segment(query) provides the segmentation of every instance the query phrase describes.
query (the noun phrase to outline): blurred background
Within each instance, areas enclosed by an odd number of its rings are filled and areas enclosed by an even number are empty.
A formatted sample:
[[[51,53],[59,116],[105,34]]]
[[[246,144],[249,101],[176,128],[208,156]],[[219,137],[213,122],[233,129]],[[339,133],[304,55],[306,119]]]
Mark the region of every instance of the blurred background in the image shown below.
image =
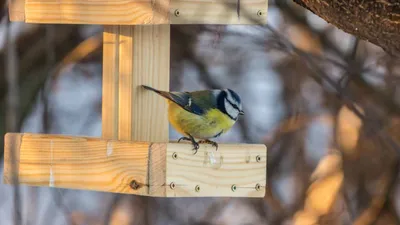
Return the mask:
[[[400,198],[398,154],[400,150],[399,90],[400,60],[387,55],[381,48],[345,33],[289,0],[275,1],[270,0],[267,26],[171,25],[171,90],[194,90],[216,88],[231,88],[241,95],[246,114],[230,132],[216,140],[221,143],[262,143],[268,146],[268,187],[265,199],[227,198],[202,198],[164,199],[75,190],[20,186],[16,187],[0,184],[0,224],[65,225],[133,224],[170,225],[186,225],[337,224],[399,224]],[[0,136],[8,132],[26,132],[101,137],[102,61],[102,26],[10,23],[4,1],[0,1],[0,91]],[[174,140],[180,137],[171,127],[169,139]],[[0,144],[1,160],[4,143],[1,137]]]

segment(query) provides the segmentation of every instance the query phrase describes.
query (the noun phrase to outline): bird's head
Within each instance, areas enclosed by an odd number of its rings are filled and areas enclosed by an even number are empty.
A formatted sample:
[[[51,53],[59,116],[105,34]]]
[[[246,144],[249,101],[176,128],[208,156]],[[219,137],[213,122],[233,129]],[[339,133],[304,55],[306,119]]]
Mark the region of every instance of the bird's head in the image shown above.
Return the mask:
[[[241,100],[238,94],[232,90],[230,89],[224,89],[219,92],[217,99],[218,97],[218,107],[221,111],[227,115],[233,120],[237,120],[239,115],[244,115],[244,111],[242,109],[242,105]]]

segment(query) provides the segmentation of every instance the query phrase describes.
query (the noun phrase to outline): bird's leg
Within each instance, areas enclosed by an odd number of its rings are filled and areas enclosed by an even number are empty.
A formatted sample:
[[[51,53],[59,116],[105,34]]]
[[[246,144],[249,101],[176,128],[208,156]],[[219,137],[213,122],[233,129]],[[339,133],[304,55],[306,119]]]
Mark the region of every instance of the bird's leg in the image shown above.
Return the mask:
[[[207,139],[203,139],[205,140],[201,140],[197,143],[201,144],[203,143],[207,144],[210,144],[215,147],[216,147],[216,152],[218,149],[218,143],[215,142]]]
[[[182,140],[191,141],[193,141],[189,138],[184,136],[178,139],[178,143]]]
[[[197,152],[199,148],[199,145],[192,136],[188,134],[189,137],[185,137],[185,136],[180,138],[178,141],[178,143],[182,140],[192,141],[190,142],[192,143],[194,148],[192,149],[195,151],[194,154],[194,156]]]
[[[193,154],[194,156],[197,152],[199,148],[199,143],[195,141],[195,140],[190,134],[189,136],[194,147],[193,150],[194,150],[194,154]]]

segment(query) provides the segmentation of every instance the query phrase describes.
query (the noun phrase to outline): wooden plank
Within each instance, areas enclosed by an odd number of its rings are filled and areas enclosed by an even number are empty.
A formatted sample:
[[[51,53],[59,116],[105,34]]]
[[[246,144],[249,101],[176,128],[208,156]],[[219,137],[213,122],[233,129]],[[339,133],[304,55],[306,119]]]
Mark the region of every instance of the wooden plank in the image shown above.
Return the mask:
[[[166,142],[169,140],[168,129],[168,119],[167,104],[164,99],[140,88],[140,84],[146,84],[164,90],[169,90],[170,42],[170,25],[152,25],[150,26],[137,27],[131,26],[114,26],[106,27],[104,33],[104,46],[103,61],[104,65],[103,80],[103,111],[102,115],[103,123],[103,138],[126,140],[151,141]]]
[[[10,12],[12,21],[24,21],[29,23],[74,24],[93,24],[116,25],[160,24],[245,24],[266,23],[266,14],[268,6],[268,0],[209,0],[205,1],[197,0],[116,0],[112,1],[96,0],[85,1],[79,0],[26,0],[25,5],[21,4],[15,4]],[[246,18],[245,14],[249,15],[251,19]],[[180,12],[176,15],[177,10]]]
[[[74,24],[105,24],[109,25],[130,24],[143,24],[166,23],[168,18],[154,18],[163,14],[153,14],[152,4],[152,0],[116,0],[112,1],[96,0],[87,1],[77,0],[26,0],[25,20],[29,23],[51,23]]]
[[[170,6],[170,11],[171,17],[170,23],[173,24],[254,24],[256,23],[265,24],[267,16],[268,0],[241,0],[238,7],[238,0],[227,0],[223,1],[217,0],[206,1],[196,0],[172,0]],[[179,13],[177,17],[177,12]]]
[[[25,21],[25,0],[12,0],[10,1],[9,2],[9,10],[10,20],[13,21]]]
[[[130,182],[134,180],[139,184],[147,184],[147,174],[149,143],[139,142],[134,143],[85,137],[79,137],[55,135],[29,134],[23,134],[19,144],[20,148],[16,150],[16,144],[11,145],[5,144],[5,152],[16,151],[20,150],[19,171],[19,183],[30,185],[77,189],[146,195],[148,192],[148,187],[144,185],[137,190],[130,189]],[[7,133],[6,140],[16,139],[19,134]],[[4,182],[9,183],[10,177],[10,173],[4,173]],[[8,159],[5,163],[5,171],[10,171],[10,162]]]
[[[118,139],[118,114],[119,84],[119,26],[105,26],[103,34],[103,72],[102,76],[103,80],[102,85],[102,137],[109,139]]]
[[[131,116],[132,134],[132,140],[159,142],[168,142],[169,138],[168,121],[168,113],[166,100],[140,87],[140,85],[145,84],[161,90],[169,90],[170,76],[170,25],[153,25],[151,26],[130,26],[134,46],[131,58],[126,57],[127,63],[133,65],[132,72],[132,112]]]
[[[20,151],[21,144],[22,138],[22,134],[16,134],[10,135],[6,134],[4,142],[5,143],[4,158],[4,164],[3,177],[5,183],[14,184],[18,181],[19,173]]]
[[[169,143],[167,149],[167,170],[166,174],[167,184],[175,183],[175,189],[167,188],[167,196],[172,197],[249,197],[264,197],[266,184],[266,164],[267,154],[265,145],[235,144],[219,144],[218,152],[210,145],[202,145],[194,157],[189,146],[175,143]],[[175,153],[176,159],[172,157]],[[234,184],[236,189],[232,190]],[[258,156],[260,160],[257,161]]]
[[[132,136],[132,126],[134,126],[132,119],[132,111],[133,91],[135,90],[133,84],[133,37],[133,26],[120,26],[119,45],[119,100],[118,105],[114,105],[114,107],[118,107],[119,116],[118,125],[118,140],[131,140]],[[138,76],[144,76],[147,74],[141,74]]]
[[[188,143],[160,143],[121,141],[87,137],[54,135],[8,133],[6,136],[5,155],[9,156],[11,151],[20,152],[18,163],[18,175],[19,183],[34,186],[41,186],[132,194],[148,196],[171,197],[213,197],[220,196],[243,197],[264,197],[266,181],[266,165],[267,155],[265,145],[245,144],[220,144],[218,151],[208,145],[201,145],[197,154],[193,155],[191,150],[192,146]],[[5,157],[4,172],[4,183],[11,184],[10,174],[11,162],[10,157]],[[236,189],[232,190],[232,185],[236,185]],[[258,183],[260,188],[255,188]],[[256,156],[260,157],[258,162]]]

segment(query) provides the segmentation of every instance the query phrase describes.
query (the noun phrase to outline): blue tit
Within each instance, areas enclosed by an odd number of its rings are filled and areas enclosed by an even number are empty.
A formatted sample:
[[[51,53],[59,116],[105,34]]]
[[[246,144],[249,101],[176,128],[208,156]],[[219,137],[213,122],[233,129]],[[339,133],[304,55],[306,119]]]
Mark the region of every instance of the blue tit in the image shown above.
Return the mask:
[[[218,149],[218,144],[215,142],[208,139],[216,138],[225,133],[233,126],[238,119],[239,115],[244,115],[241,100],[238,94],[229,89],[225,89],[205,90],[189,92],[173,92],[161,91],[145,85],[142,85],[143,88],[153,91],[167,99],[168,105],[168,117],[171,124],[179,133],[183,135],[178,141],[184,140],[191,141],[195,155],[201,143],[211,144]],[[195,139],[201,139],[197,143]]]

